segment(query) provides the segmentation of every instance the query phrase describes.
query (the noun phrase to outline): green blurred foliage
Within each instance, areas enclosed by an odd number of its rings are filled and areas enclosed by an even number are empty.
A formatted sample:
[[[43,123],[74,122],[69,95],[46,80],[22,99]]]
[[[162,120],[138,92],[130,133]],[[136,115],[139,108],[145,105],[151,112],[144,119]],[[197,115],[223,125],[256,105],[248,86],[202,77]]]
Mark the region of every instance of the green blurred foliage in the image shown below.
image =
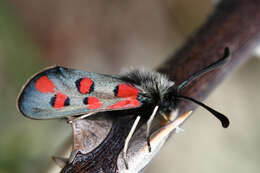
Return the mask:
[[[64,140],[66,136],[70,136],[70,128],[66,123],[59,121],[36,121],[25,118],[18,113],[16,107],[16,98],[19,92],[26,80],[45,65],[40,53],[40,50],[25,31],[23,27],[19,24],[18,20],[14,14],[12,9],[5,1],[1,0],[0,3],[0,97],[0,109],[1,113],[0,120],[0,173],[27,172],[42,172],[46,168],[52,154],[54,153]]]

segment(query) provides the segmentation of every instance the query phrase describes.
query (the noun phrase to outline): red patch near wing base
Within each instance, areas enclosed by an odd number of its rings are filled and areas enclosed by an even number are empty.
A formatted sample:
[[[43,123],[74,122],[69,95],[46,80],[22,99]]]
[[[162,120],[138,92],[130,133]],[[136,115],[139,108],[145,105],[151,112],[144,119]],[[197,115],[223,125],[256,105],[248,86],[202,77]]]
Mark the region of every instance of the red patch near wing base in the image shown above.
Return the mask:
[[[120,84],[114,89],[114,93],[116,97],[126,98],[130,97],[136,99],[138,97],[138,93],[141,91],[132,85],[130,84]]]
[[[44,76],[40,77],[35,83],[35,86],[37,90],[43,93],[51,92],[51,93],[55,92],[55,86],[53,82],[46,76]]]
[[[140,106],[140,102],[138,100],[134,99],[130,99],[126,100],[120,101],[112,105],[107,107],[109,109],[115,109],[130,108],[134,108]]]

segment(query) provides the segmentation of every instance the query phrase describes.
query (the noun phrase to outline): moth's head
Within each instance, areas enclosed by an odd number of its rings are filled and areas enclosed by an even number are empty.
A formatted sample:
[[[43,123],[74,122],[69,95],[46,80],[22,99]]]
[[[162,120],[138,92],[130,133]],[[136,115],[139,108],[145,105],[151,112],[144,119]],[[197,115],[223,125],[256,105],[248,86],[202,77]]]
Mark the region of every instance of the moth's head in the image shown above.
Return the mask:
[[[166,115],[175,110],[179,101],[176,97],[177,94],[178,96],[178,92],[177,90],[173,85],[172,88],[171,86],[163,96],[162,102],[160,103],[160,107],[159,105],[161,111],[166,114]]]
[[[229,125],[229,121],[227,117],[210,107],[201,102],[190,97],[185,96],[180,94],[178,89],[173,87],[172,87],[168,89],[168,90],[164,95],[163,99],[159,106],[160,110],[163,114],[168,115],[173,111],[177,109],[178,103],[182,100],[184,100],[192,102],[204,108],[215,116],[221,123],[224,128],[227,128]]]
[[[225,48],[224,53],[222,58],[199,71],[193,74],[180,84],[179,85],[175,87],[175,86],[170,87],[166,93],[164,95],[162,100],[160,104],[160,108],[163,113],[167,114],[176,109],[179,100],[185,100],[190,101],[204,108],[214,115],[215,117],[221,121],[223,127],[225,128],[229,126],[229,121],[227,117],[213,109],[206,105],[194,99],[180,94],[180,91],[191,83],[196,79],[203,75],[204,74],[209,72],[221,66],[227,62],[228,61],[229,53],[229,48]]]

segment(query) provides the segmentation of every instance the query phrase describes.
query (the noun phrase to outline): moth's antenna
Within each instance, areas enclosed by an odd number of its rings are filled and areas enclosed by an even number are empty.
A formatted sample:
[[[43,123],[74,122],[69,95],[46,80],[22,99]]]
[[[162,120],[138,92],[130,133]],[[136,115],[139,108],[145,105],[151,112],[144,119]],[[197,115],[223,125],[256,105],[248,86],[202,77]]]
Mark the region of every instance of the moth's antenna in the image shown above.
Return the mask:
[[[224,64],[228,61],[228,58],[230,54],[229,48],[227,46],[224,51],[224,54],[222,58],[206,67],[201,70],[197,72],[196,72],[190,76],[187,80],[183,81],[179,86],[178,84],[177,91],[178,91],[190,84],[190,83],[196,79],[204,74],[217,68],[218,67],[219,67]]]
[[[221,121],[222,127],[227,128],[229,125],[229,119],[224,115],[220,113],[206,105],[192,98],[185,96],[181,95],[177,95],[175,96],[176,98],[185,99],[191,101],[201,106],[207,110],[211,113],[218,119]]]

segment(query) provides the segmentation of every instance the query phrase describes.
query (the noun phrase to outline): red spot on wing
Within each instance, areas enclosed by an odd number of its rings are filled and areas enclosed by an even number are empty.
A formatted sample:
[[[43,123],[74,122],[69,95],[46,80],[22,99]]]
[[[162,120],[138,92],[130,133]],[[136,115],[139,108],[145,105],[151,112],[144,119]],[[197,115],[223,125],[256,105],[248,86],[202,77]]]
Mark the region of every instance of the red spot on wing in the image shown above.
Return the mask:
[[[102,104],[97,97],[91,96],[86,98],[88,99],[85,101],[85,105],[86,103],[88,107],[88,109],[97,109],[101,107],[102,105]]]
[[[91,79],[87,78],[82,78],[76,81],[76,85],[78,90],[81,94],[86,94],[92,92],[94,88],[94,83]]]
[[[55,92],[55,86],[53,82],[46,76],[44,76],[40,77],[35,83],[35,86],[37,90],[43,93],[52,92],[52,93]]]
[[[57,93],[53,98],[52,102],[52,106],[55,108],[63,108],[64,106],[68,106],[69,104],[69,99],[65,94],[61,93]]]
[[[128,108],[132,108],[139,107],[140,106],[140,102],[138,100],[134,99],[130,99],[126,100],[123,100],[116,103],[112,105],[107,107],[107,109],[117,109]]]
[[[130,97],[136,99],[138,97],[138,93],[141,91],[132,85],[130,84],[120,84],[114,89],[114,93],[116,97],[128,98]]]

